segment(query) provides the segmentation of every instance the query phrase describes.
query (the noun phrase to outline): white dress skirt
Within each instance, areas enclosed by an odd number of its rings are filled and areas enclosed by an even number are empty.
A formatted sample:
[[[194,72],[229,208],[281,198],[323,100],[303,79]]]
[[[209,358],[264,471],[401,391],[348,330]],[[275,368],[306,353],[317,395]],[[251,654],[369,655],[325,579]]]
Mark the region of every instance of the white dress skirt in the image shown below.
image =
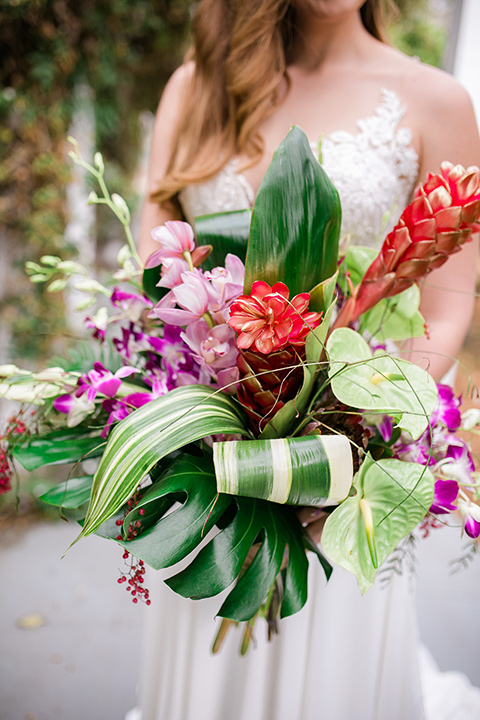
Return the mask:
[[[480,720],[480,694],[472,689],[471,713],[441,715],[441,701],[425,703],[422,696],[424,665],[420,671],[412,575],[396,575],[384,588],[379,582],[362,597],[353,576],[336,566],[328,586],[317,559],[310,559],[308,602],[300,613],[281,622],[279,635],[268,644],[265,627],[260,620],[255,629],[255,643],[244,658],[239,655],[241,632],[232,627],[218,656],[209,652],[220,620],[213,619],[222,602],[221,596],[209,600],[193,601],[176,596],[160,579],[175,573],[171,570],[149,574],[152,604],[147,610],[143,657],[139,683],[139,708],[129,714],[129,719],[154,720],[423,720],[427,708],[435,707],[434,720]],[[338,131],[322,139],[323,165],[339,191],[343,209],[342,234],[350,234],[354,243],[375,246],[396,222],[411,195],[418,173],[418,158],[411,144],[411,131],[401,123],[406,108],[395,93],[384,88],[373,115],[358,121],[358,133]],[[251,207],[254,193],[232,160],[212,181],[183,189],[180,198],[187,220],[202,214]],[[429,683],[430,690],[438,695],[441,684]]]

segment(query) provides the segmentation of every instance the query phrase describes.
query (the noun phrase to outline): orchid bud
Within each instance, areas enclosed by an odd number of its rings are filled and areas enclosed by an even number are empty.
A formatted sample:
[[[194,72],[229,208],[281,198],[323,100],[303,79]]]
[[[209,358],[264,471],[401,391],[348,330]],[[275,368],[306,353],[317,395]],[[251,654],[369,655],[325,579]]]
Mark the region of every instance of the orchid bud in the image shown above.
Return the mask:
[[[97,168],[99,172],[103,174],[105,168],[103,158],[101,153],[100,152],[96,152],[94,156],[94,163]]]
[[[61,279],[59,278],[55,280],[47,287],[47,292],[51,293],[58,292],[64,290],[68,283],[68,279]]]
[[[0,366],[0,377],[5,378],[11,377],[18,374],[25,374],[29,371],[22,370],[13,364],[5,364]]]
[[[107,295],[111,294],[109,290],[96,280],[92,278],[86,278],[76,281],[73,285],[74,288],[83,292],[92,293],[102,293]]]
[[[458,503],[458,507],[461,512],[464,524],[464,529],[467,535],[473,539],[476,539],[480,534],[480,507],[469,501],[461,500]]]
[[[120,266],[123,266],[130,258],[132,253],[127,243],[120,248],[120,249],[117,256],[117,261]]]
[[[95,304],[96,300],[95,296],[90,296],[81,301],[75,308],[76,311],[81,311],[86,310],[90,308]]]
[[[47,255],[45,255],[40,258],[41,262],[45,265],[53,267],[57,267],[57,265],[61,262],[61,258],[57,256]]]
[[[476,408],[471,408],[462,414],[462,422],[461,426],[462,430],[470,431],[478,425],[480,425],[480,409]]]
[[[33,373],[33,378],[38,381],[45,382],[59,383],[63,383],[69,379],[69,375],[63,368],[59,367],[52,367],[43,370],[37,373]]]
[[[87,201],[87,205],[88,203],[89,205],[97,203],[99,199],[97,194],[95,191],[91,191],[89,194]]]
[[[127,223],[130,222],[130,212],[126,202],[119,194],[113,193],[112,198],[113,203],[120,212]]]

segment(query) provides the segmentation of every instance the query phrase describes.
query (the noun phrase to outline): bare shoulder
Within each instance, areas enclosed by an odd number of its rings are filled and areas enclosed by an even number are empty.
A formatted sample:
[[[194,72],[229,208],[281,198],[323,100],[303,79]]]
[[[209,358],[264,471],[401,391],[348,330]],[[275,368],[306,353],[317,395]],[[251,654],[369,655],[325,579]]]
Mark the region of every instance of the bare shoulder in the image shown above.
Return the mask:
[[[175,101],[180,103],[182,99],[188,92],[192,82],[194,74],[194,62],[187,62],[176,69],[168,80],[163,93],[161,102],[166,100],[169,102]]]
[[[410,57],[392,47],[383,45],[379,50],[382,56],[382,73],[388,76],[408,105],[421,111],[435,114],[439,111],[446,110],[452,111],[471,107],[470,97],[464,87],[450,74],[442,70],[423,63],[417,58]]]

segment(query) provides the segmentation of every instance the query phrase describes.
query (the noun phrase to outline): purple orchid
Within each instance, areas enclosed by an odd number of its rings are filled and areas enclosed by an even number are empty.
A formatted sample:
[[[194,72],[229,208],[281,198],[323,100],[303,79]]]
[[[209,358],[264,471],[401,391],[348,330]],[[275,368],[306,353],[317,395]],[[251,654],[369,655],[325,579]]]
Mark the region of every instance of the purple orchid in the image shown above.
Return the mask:
[[[85,393],[89,402],[93,402],[97,394],[99,393],[107,397],[114,397],[122,383],[122,378],[126,377],[138,372],[136,368],[129,366],[125,366],[116,371],[114,374],[108,370],[99,362],[94,362],[94,368],[87,375],[83,375],[79,378],[78,387],[75,393],[76,397],[79,397]]]
[[[453,390],[450,386],[442,384],[437,384],[438,390],[438,403],[431,419],[431,424],[434,425],[438,422],[442,423],[452,432],[456,431],[461,426],[461,415],[460,411],[461,397],[455,397]]]
[[[473,503],[468,499],[463,499],[458,501],[458,507],[461,512],[464,525],[464,530],[468,536],[474,539],[478,538],[480,535],[480,507]]]
[[[84,395],[81,397],[76,397],[75,395],[65,394],[54,399],[52,405],[57,412],[67,415],[67,427],[75,427],[81,423],[84,419],[93,414],[96,408],[95,404]]]
[[[451,512],[458,508],[452,504],[456,499],[458,495],[459,487],[457,482],[453,480],[443,480],[439,479],[435,481],[434,495],[434,499],[430,509],[430,513],[437,514],[443,514]]]
[[[467,444],[462,440],[456,437],[453,443],[449,444],[445,458],[441,463],[441,471],[443,475],[459,482],[464,486],[469,486],[473,485],[474,481],[472,474],[475,470],[474,462]]]

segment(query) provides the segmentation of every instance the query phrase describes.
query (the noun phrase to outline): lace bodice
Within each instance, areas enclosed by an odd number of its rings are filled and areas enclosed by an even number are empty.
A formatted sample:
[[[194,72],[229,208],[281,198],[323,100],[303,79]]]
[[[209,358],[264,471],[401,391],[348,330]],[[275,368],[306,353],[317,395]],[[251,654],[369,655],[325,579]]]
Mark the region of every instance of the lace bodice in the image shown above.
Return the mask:
[[[352,242],[358,244],[376,246],[387,232],[393,227],[409,199],[418,175],[418,156],[411,145],[412,135],[410,129],[398,126],[406,108],[394,91],[382,88],[380,102],[372,115],[357,121],[358,132],[354,133],[339,130],[322,138],[322,165],[338,190],[342,206],[342,235],[350,234]],[[237,161],[234,157],[218,175],[206,182],[186,187],[180,194],[180,201],[187,220],[192,222],[197,215],[249,208],[254,203],[254,192],[245,177],[237,171]],[[312,142],[312,150],[316,153],[317,143]]]

